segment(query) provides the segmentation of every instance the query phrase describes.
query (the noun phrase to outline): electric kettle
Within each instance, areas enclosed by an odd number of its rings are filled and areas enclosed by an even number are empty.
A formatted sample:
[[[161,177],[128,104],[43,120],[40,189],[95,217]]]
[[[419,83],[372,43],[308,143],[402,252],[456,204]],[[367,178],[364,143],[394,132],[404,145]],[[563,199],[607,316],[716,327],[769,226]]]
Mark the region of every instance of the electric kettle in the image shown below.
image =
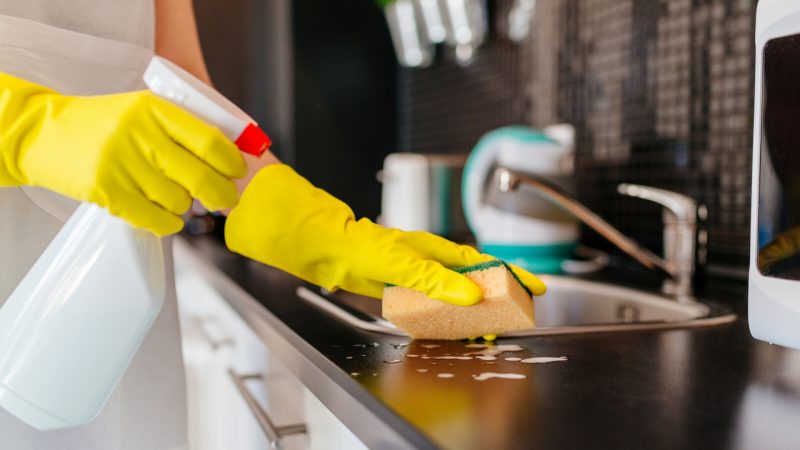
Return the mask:
[[[472,151],[466,163],[462,180],[462,200],[466,220],[482,251],[536,273],[558,273],[562,271],[563,263],[573,255],[578,241],[578,222],[572,215],[535,194],[514,197],[501,193],[491,185],[493,170],[499,166],[544,177],[564,188],[571,183],[573,172],[573,128],[569,125],[556,125],[541,131],[521,126],[513,126],[496,129],[483,136]]]

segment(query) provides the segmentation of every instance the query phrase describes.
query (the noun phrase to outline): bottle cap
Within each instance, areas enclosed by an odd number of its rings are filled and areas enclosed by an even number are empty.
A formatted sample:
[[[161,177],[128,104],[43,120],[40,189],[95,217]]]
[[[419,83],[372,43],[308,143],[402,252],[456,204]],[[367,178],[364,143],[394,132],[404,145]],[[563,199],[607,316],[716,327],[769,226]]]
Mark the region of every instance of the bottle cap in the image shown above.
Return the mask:
[[[259,157],[271,146],[271,139],[265,134],[263,130],[254,123],[250,123],[245,128],[235,142],[236,146],[241,150],[249,154]]]

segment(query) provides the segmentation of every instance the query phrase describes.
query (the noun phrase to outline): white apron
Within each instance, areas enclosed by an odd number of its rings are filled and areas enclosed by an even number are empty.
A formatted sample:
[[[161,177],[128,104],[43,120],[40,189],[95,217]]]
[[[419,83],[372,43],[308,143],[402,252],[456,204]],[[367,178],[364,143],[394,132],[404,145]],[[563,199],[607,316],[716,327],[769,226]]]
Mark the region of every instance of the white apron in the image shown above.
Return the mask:
[[[0,0],[0,71],[50,87],[64,94],[91,95],[143,89],[141,76],[152,54],[154,35],[153,0]],[[100,416],[88,425],[60,431],[41,432],[31,428],[0,409],[0,450],[169,450],[186,448],[186,401],[172,266],[171,245],[166,245],[168,297],[163,310],[119,385]],[[4,302],[75,208],[75,202],[42,189],[30,188],[0,188],[0,305]]]

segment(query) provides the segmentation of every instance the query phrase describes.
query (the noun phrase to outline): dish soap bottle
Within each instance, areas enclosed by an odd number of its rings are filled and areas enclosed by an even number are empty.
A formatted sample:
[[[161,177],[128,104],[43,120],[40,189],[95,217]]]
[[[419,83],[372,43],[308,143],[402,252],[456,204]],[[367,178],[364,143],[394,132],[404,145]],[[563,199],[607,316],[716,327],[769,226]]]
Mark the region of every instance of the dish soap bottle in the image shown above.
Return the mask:
[[[162,241],[147,231],[136,229],[94,204],[84,203],[73,214],[0,309],[0,407],[40,431],[85,425],[99,414],[122,377],[161,309],[167,294]],[[154,57],[145,71],[144,82],[153,92],[216,126],[243,151],[260,156],[272,143],[251,118],[223,96],[179,67],[160,57]]]

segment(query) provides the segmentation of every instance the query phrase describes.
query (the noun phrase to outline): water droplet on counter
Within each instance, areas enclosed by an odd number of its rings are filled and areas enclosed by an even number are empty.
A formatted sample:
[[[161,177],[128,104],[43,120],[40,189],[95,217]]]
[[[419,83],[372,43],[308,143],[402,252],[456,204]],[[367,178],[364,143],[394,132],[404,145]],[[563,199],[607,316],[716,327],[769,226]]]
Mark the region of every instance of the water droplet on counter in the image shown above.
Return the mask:
[[[420,347],[427,349],[433,349],[441,347],[441,345],[435,344],[424,344]]]
[[[352,356],[346,356],[345,359],[351,360],[355,357]]]
[[[402,343],[398,344],[392,343],[394,344],[391,344],[394,348],[399,350],[400,349],[406,348],[409,344],[407,343]]]
[[[361,374],[358,372],[353,372],[349,374],[353,377],[357,377]]]
[[[439,378],[447,378],[445,379],[454,378],[455,376],[455,375],[451,373],[441,373],[437,374],[438,379]]]
[[[413,354],[406,354],[408,355],[404,355],[408,358],[414,358],[419,357],[419,355]]]
[[[478,359],[486,361],[496,360],[497,358],[496,356],[488,355],[480,355],[475,357]]]
[[[503,359],[506,361],[517,362],[522,360],[522,358],[516,357],[508,357]]]
[[[466,356],[440,356],[436,357],[432,357],[432,359],[443,360],[472,360],[473,358],[474,357]],[[423,355],[422,359],[429,359],[429,357],[424,357]]]
[[[509,379],[525,379],[526,375],[521,374],[507,373],[502,373],[486,372],[479,375],[472,375],[473,379],[477,381],[483,381],[494,378]]]
[[[555,362],[567,361],[569,359],[564,356],[560,357],[534,357],[521,360],[522,363],[535,364],[541,364]]]
[[[418,369],[415,371],[422,373],[426,373],[430,371],[427,369]]]
[[[365,348],[368,346],[365,344],[353,344],[352,347],[357,348]]]
[[[398,359],[394,360],[384,361],[382,362],[389,364],[394,364],[403,362],[402,360]]]
[[[509,344],[501,345],[473,344],[467,344],[466,347],[469,348],[482,348],[483,350],[475,352],[464,353],[467,355],[473,355],[496,356],[501,354],[505,352],[516,352],[521,351],[524,349],[518,345],[507,345]]]
[[[370,344],[372,347],[378,347],[381,345],[377,342],[374,342]]]

